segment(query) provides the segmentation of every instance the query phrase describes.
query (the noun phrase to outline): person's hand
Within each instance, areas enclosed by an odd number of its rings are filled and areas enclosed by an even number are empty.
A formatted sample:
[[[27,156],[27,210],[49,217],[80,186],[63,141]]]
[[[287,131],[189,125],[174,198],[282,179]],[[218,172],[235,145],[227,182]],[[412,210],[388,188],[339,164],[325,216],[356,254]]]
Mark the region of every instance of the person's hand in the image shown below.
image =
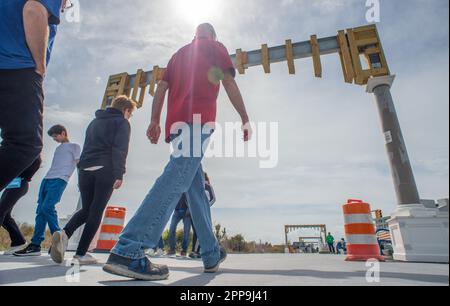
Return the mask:
[[[123,180],[116,180],[113,186],[113,189],[117,190],[120,189],[123,183]]]
[[[243,123],[242,128],[243,134],[243,138],[244,142],[247,142],[251,140],[253,133],[253,131],[250,122],[247,121],[246,123]]]
[[[44,66],[39,66],[41,67],[38,66],[35,70],[35,72],[41,76],[43,78],[45,77],[46,71],[46,67]]]
[[[66,9],[68,1],[69,0],[63,0],[62,2],[61,13],[64,13]]]
[[[150,140],[152,144],[157,144],[159,140],[161,133],[161,128],[159,123],[155,122],[152,121],[149,127],[148,126],[147,135],[148,139]]]

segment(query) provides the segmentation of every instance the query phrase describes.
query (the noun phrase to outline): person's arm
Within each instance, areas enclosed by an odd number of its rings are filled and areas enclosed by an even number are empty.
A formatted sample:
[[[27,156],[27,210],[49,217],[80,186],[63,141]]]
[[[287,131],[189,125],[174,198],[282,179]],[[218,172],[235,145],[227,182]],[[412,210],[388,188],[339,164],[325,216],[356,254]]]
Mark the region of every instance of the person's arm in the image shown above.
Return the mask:
[[[49,13],[45,6],[38,1],[34,0],[30,0],[25,3],[23,11],[23,18],[26,41],[36,66],[36,72],[45,77],[46,69],[46,63],[49,32],[49,26],[48,21],[49,17]]]
[[[81,147],[79,145],[75,144],[74,155],[74,160],[76,165],[78,165],[80,161],[81,153]]]
[[[157,87],[153,103],[152,109],[152,113],[151,122],[149,127],[147,131],[147,136],[152,144],[157,144],[159,140],[161,133],[160,120],[164,104],[166,93],[170,85],[165,81],[160,81]]]
[[[224,80],[223,78],[222,83],[232,104],[240,116],[242,121],[244,136],[244,141],[249,141],[251,138],[252,131],[249,123],[249,119],[243,99],[239,88],[233,76],[229,73],[225,73]]]
[[[210,198],[209,200],[210,206],[213,206],[215,204],[216,200],[216,196],[213,188],[211,184],[206,183],[205,186],[206,191],[209,193]]]

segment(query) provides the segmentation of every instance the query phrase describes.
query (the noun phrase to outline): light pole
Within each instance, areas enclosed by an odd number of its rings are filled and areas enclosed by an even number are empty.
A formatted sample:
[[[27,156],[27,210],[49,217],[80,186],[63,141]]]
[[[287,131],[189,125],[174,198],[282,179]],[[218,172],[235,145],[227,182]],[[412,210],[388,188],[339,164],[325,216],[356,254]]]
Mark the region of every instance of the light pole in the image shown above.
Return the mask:
[[[407,150],[390,90],[395,79],[393,75],[371,78],[367,84],[367,93],[373,93],[378,107],[382,129],[384,136],[397,198],[397,208],[388,221],[394,246],[394,259],[404,261],[437,262],[449,263],[449,223],[448,214],[439,214],[437,209],[427,209],[422,205]]]

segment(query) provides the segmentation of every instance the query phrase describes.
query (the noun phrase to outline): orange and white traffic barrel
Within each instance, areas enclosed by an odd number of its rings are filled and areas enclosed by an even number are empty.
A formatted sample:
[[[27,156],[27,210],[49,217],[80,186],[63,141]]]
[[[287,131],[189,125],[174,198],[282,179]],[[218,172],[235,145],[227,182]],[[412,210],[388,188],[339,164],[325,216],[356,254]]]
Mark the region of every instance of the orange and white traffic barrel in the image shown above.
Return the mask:
[[[376,229],[372,217],[370,205],[360,200],[348,200],[347,204],[343,205],[343,209],[345,221],[345,232],[347,240],[347,250],[348,252],[347,261],[366,261],[371,259],[375,259],[381,261],[385,261],[384,257],[382,256],[376,235]]]
[[[97,243],[96,252],[107,252],[111,251],[119,239],[119,237],[124,228],[126,212],[126,208],[120,207],[108,206],[106,209],[105,214],[102,225],[100,230],[100,234]]]

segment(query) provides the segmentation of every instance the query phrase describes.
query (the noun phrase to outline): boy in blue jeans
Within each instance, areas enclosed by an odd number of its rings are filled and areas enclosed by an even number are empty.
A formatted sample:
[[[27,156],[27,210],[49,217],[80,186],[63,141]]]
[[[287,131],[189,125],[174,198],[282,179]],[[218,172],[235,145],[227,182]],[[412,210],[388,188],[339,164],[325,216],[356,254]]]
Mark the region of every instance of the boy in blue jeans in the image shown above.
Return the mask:
[[[60,201],[67,185],[72,175],[75,170],[80,157],[81,150],[79,145],[69,141],[68,134],[66,128],[60,125],[55,125],[47,133],[55,141],[60,144],[56,149],[51,167],[41,184],[38,201],[38,205],[36,213],[36,221],[34,234],[30,244],[24,249],[15,253],[15,256],[41,256],[41,244],[45,239],[45,232],[47,223],[52,234],[60,230],[58,222],[58,217],[55,208]]]

